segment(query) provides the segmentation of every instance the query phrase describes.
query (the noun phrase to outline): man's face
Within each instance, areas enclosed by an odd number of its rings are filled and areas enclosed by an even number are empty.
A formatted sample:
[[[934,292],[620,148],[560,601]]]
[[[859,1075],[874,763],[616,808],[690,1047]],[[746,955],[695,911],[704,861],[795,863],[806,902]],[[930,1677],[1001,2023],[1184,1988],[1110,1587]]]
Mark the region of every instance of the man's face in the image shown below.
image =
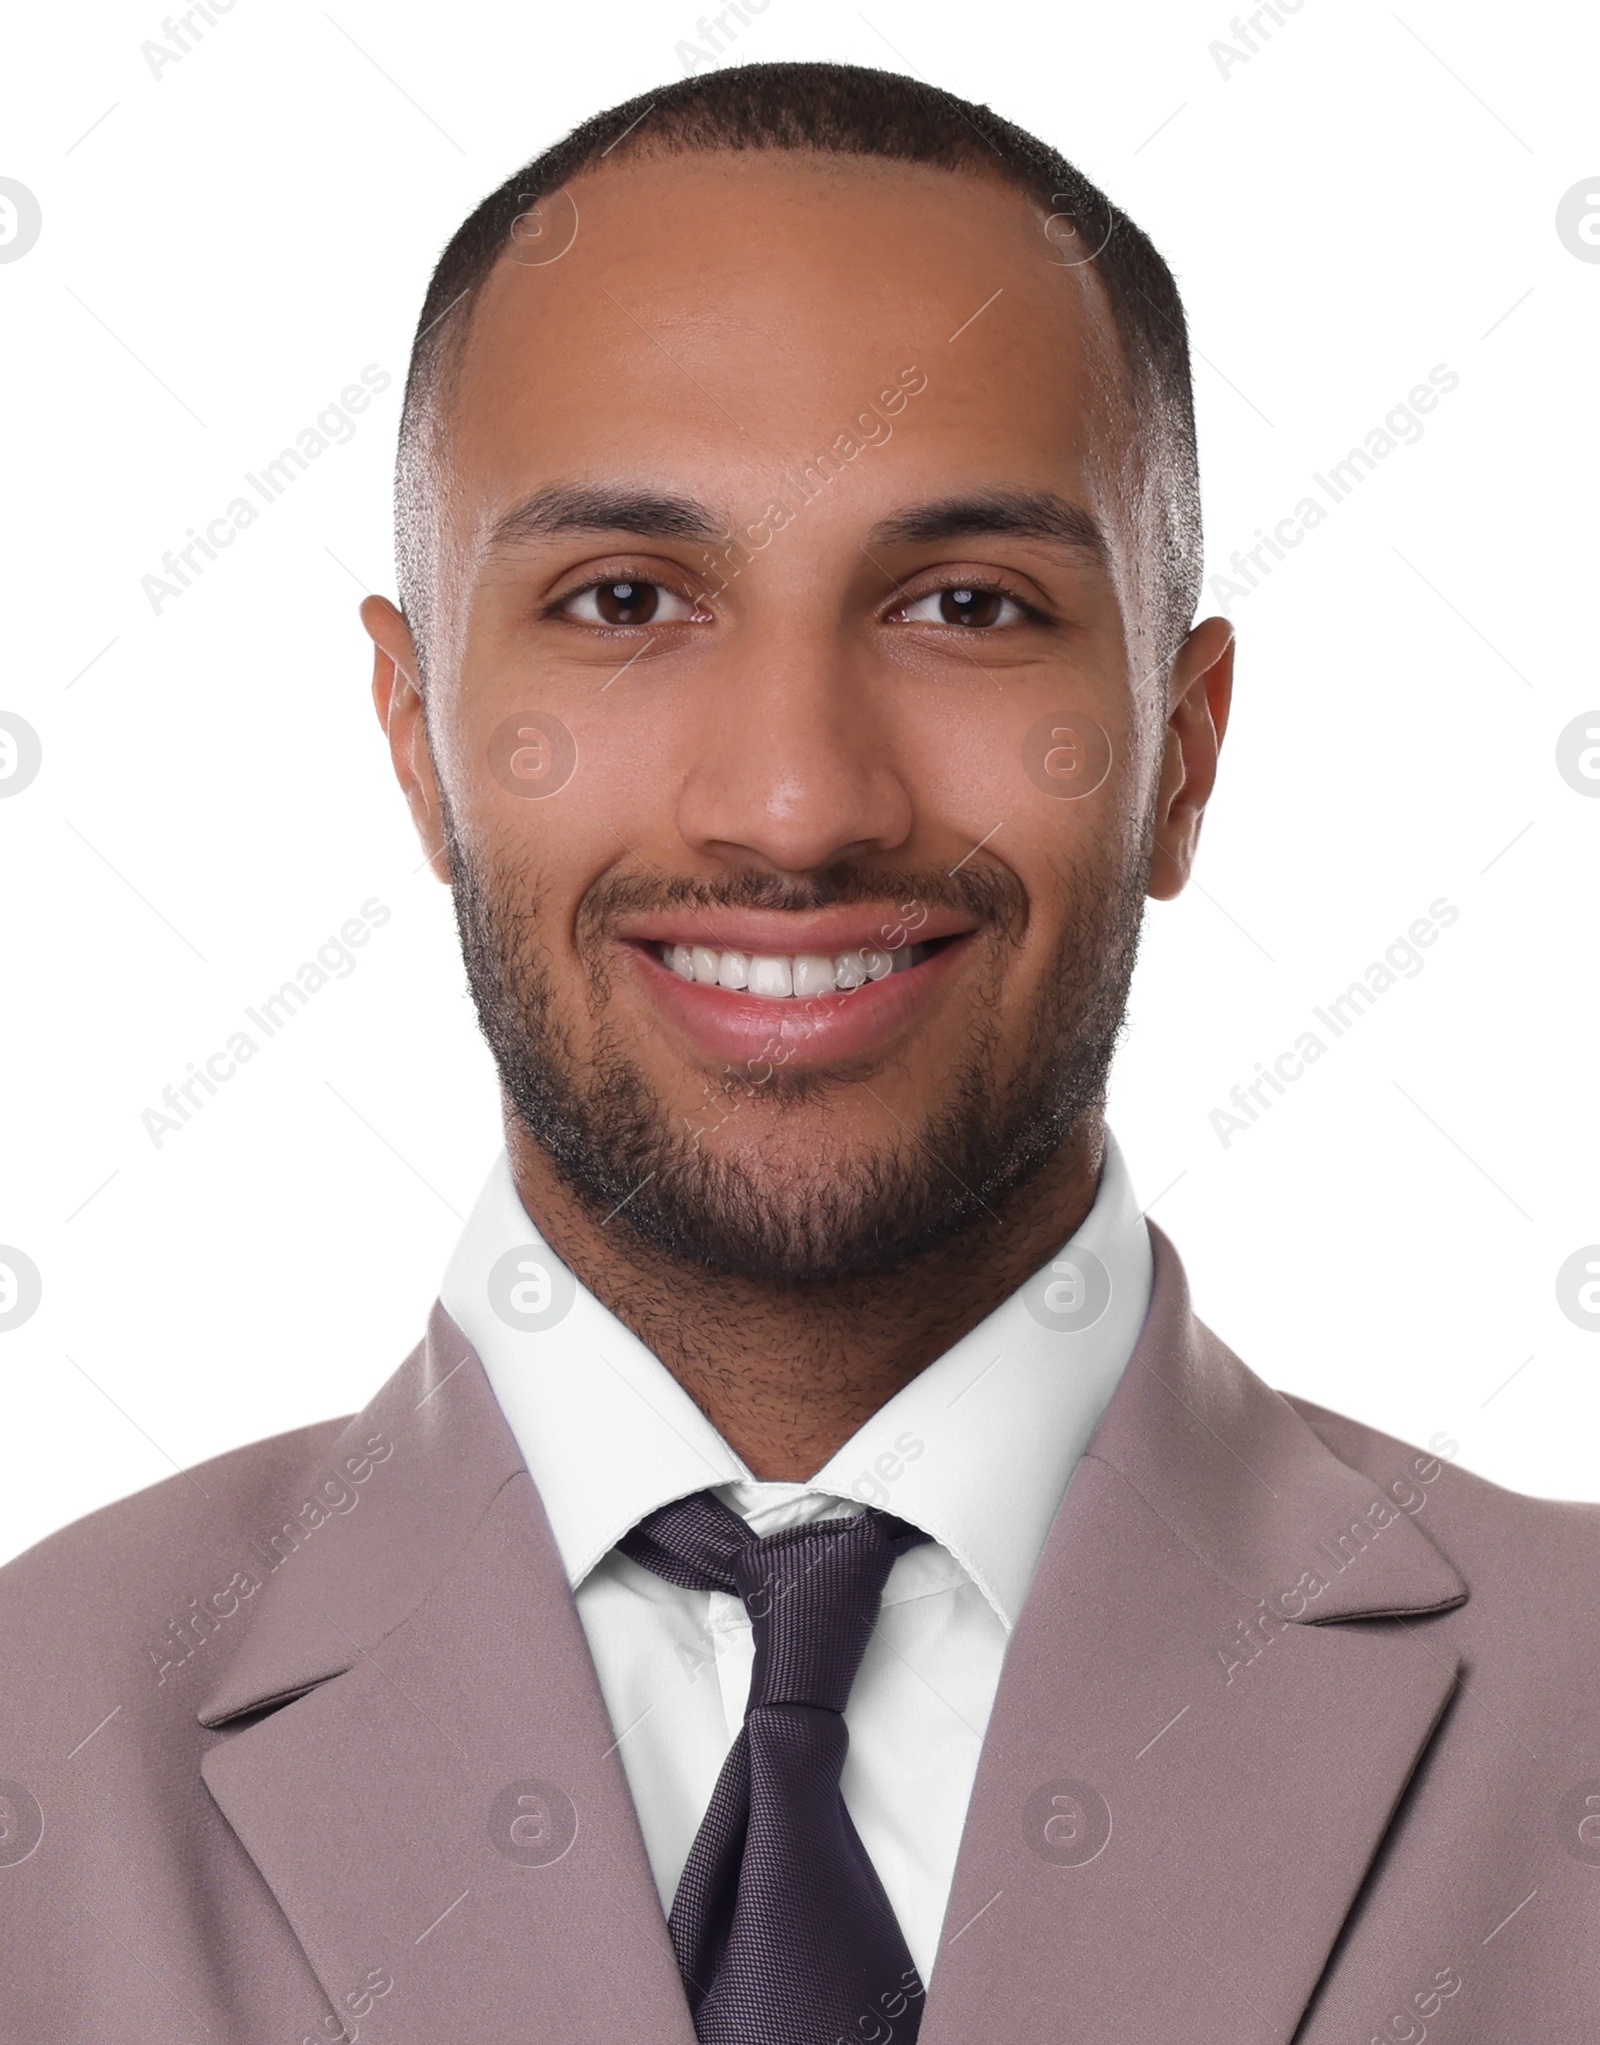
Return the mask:
[[[617,163],[580,178],[521,232],[482,290],[448,409],[423,733],[408,639],[393,612],[373,630],[403,671],[379,686],[398,766],[438,868],[452,877],[470,976],[512,1106],[588,1205],[689,1261],[788,1280],[892,1264],[992,1212],[1093,1119],[1126,993],[1144,890],[1177,886],[1210,770],[1169,720],[1170,651],[1151,640],[1114,339],[1097,283],[1024,199],[998,183],[914,166],[748,152]]]

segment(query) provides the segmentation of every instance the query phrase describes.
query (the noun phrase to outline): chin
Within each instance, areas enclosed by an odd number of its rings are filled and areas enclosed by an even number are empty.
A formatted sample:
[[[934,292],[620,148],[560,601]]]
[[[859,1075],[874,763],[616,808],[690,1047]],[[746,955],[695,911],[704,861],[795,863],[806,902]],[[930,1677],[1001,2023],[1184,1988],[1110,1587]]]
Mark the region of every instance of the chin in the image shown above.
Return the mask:
[[[617,1217],[635,1240],[672,1261],[755,1283],[784,1286],[843,1284],[902,1268],[989,1217],[992,1200],[939,1168],[916,1142],[845,1145],[792,1130],[728,1152],[687,1151],[667,1162]],[[813,1161],[795,1157],[796,1143],[813,1147]]]

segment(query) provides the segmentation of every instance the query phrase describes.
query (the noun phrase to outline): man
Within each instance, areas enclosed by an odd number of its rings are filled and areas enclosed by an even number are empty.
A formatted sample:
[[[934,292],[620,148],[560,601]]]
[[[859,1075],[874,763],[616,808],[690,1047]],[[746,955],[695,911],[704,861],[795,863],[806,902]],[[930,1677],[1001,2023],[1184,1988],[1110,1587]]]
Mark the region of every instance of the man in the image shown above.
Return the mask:
[[[507,1148],[463,1234],[425,1341],[362,1413],[238,1451],[66,1529],[0,1578],[6,2039],[718,2040],[718,2045],[1038,2041],[1593,2040],[1599,2027],[1600,1728],[1588,1700],[1600,1623],[1600,1547],[1590,1509],[1521,1499],[1264,1385],[1191,1317],[1176,1253],[1144,1220],[1101,1112],[1145,899],[1182,889],[1229,710],[1231,631],[1194,613],[1201,552],[1185,330],[1175,285],[1147,239],[1063,160],[985,110],[905,79],[827,65],[767,65],[693,79],[594,119],[483,202],[446,249],[422,311],[401,437],[400,608],[369,598],[379,717],[433,871],[452,886],[471,986],[505,1089]]]

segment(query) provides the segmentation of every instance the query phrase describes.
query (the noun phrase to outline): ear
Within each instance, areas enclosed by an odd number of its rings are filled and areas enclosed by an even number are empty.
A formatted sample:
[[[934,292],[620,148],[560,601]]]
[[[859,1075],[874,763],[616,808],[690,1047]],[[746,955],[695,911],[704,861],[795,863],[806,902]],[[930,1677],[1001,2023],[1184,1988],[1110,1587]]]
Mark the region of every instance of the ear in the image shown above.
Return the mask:
[[[403,613],[385,598],[370,595],[362,603],[360,616],[375,648],[372,694],[379,721],[386,731],[394,772],[404,795],[421,843],[435,877],[446,884],[451,880],[442,799],[429,743],[414,639]]]
[[[1148,892],[1155,899],[1170,899],[1180,892],[1189,876],[1198,842],[1203,813],[1214,786],[1219,753],[1228,722],[1233,680],[1234,630],[1228,619],[1213,616],[1196,625],[1175,657],[1157,800],[1155,838]]]

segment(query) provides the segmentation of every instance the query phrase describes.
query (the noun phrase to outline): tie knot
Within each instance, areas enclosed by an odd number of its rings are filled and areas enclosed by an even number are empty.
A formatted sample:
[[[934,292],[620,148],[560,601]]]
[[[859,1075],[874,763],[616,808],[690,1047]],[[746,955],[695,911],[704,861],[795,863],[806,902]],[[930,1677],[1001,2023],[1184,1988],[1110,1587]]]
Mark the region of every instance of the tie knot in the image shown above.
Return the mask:
[[[747,1710],[774,1704],[804,1704],[842,1713],[878,1614],[883,1587],[896,1556],[895,1544],[878,1516],[869,1511],[848,1518],[816,1521],[752,1541],[735,1559],[735,1577],[753,1627],[755,1657]]]
[[[753,1627],[755,1654],[747,1712],[766,1705],[801,1704],[842,1713],[877,1616],[884,1584],[898,1554],[928,1537],[891,1516],[870,1509],[850,1517],[812,1521],[763,1537],[754,1536],[736,1514],[706,1493],[678,1501],[649,1516],[618,1544],[633,1559],[670,1580],[696,1588],[721,1590],[742,1597]]]

